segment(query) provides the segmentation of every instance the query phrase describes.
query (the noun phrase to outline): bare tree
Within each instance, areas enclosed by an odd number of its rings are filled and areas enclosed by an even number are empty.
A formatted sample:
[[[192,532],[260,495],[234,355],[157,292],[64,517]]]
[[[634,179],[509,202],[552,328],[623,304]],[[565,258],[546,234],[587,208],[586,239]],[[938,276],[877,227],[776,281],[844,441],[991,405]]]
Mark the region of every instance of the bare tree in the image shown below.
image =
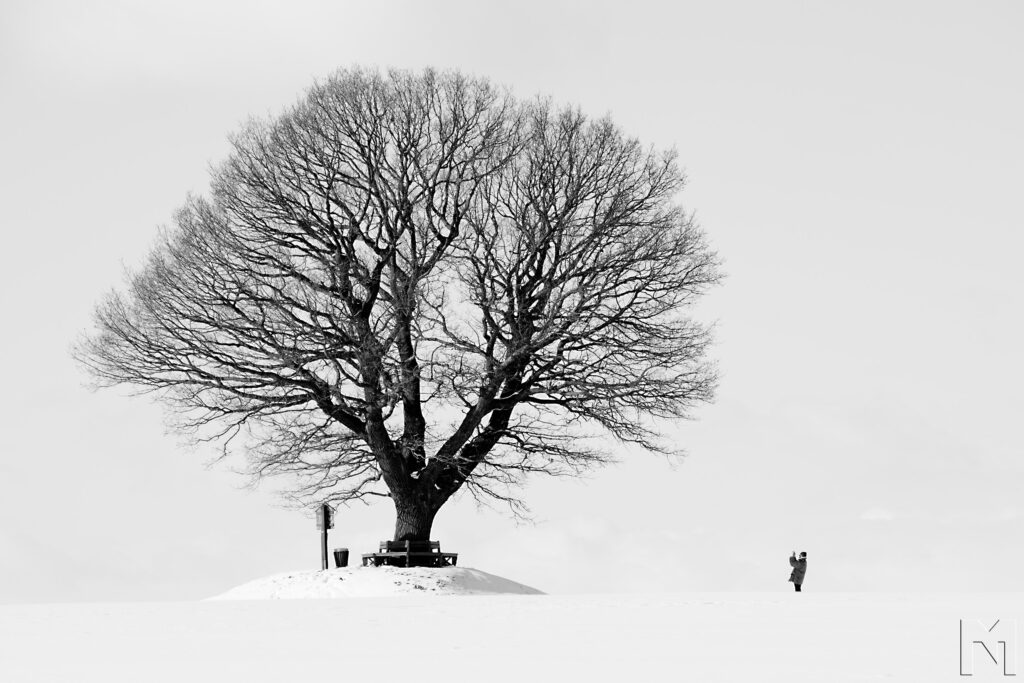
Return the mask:
[[[175,409],[176,424],[204,439],[244,440],[253,475],[292,475],[290,493],[297,501],[352,501],[374,495],[391,496],[398,514],[394,539],[428,540],[436,512],[460,488],[520,505],[511,492],[526,473],[570,474],[606,460],[607,451],[592,444],[603,433],[662,453],[676,450],[658,437],[657,418],[685,418],[695,404],[711,399],[715,375],[705,358],[708,330],[683,313],[718,277],[716,257],[689,216],[674,203],[684,180],[673,155],[646,149],[610,123],[541,101],[523,103],[485,81],[452,73],[343,71],[312,87],[301,101],[276,120],[250,122],[234,139],[231,157],[214,170],[209,197],[190,197],[124,292],[111,294],[97,309],[95,330],[75,351],[101,385],[128,385],[155,392]]]

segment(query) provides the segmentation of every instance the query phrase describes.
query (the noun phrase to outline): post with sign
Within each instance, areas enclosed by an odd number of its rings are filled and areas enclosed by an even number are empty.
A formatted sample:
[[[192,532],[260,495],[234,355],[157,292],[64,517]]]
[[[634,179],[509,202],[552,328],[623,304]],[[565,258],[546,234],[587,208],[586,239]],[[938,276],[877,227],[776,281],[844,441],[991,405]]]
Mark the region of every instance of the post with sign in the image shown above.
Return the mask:
[[[321,530],[321,543],[322,557],[321,570],[328,570],[328,530],[334,527],[333,511],[331,507],[325,503],[318,508],[316,513],[317,521],[317,528]]]

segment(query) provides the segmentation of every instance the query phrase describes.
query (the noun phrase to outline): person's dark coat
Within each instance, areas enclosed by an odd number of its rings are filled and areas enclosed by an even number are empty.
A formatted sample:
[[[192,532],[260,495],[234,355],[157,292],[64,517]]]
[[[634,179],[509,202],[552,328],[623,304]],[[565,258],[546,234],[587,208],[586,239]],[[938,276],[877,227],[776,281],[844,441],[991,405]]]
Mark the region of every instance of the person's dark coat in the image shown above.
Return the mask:
[[[789,559],[790,563],[793,568],[789,581],[798,584],[802,584],[805,576],[807,565],[807,561],[805,557],[797,558],[792,555]]]

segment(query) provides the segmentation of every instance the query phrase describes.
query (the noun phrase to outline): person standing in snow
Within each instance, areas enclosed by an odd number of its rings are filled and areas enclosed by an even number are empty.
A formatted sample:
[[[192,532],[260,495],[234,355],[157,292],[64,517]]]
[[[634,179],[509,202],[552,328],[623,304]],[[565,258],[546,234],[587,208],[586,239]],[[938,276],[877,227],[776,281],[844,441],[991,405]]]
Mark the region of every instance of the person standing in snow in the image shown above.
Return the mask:
[[[791,565],[793,569],[790,576],[789,581],[794,583],[795,591],[801,593],[801,586],[803,582],[807,567],[807,553],[802,551],[798,560],[794,551],[789,559]]]

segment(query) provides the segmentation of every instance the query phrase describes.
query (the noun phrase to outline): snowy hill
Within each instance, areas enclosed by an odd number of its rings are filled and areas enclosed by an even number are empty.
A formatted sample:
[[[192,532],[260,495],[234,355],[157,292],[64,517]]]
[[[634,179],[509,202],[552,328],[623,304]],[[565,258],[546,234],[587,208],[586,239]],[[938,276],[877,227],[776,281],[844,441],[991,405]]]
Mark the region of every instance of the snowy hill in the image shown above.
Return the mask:
[[[297,571],[279,574],[246,583],[210,599],[217,600],[303,599],[370,597],[382,597],[406,595],[442,595],[543,594],[539,590],[475,569],[459,567],[430,568],[420,567],[409,568],[389,567],[349,567],[320,571]]]

